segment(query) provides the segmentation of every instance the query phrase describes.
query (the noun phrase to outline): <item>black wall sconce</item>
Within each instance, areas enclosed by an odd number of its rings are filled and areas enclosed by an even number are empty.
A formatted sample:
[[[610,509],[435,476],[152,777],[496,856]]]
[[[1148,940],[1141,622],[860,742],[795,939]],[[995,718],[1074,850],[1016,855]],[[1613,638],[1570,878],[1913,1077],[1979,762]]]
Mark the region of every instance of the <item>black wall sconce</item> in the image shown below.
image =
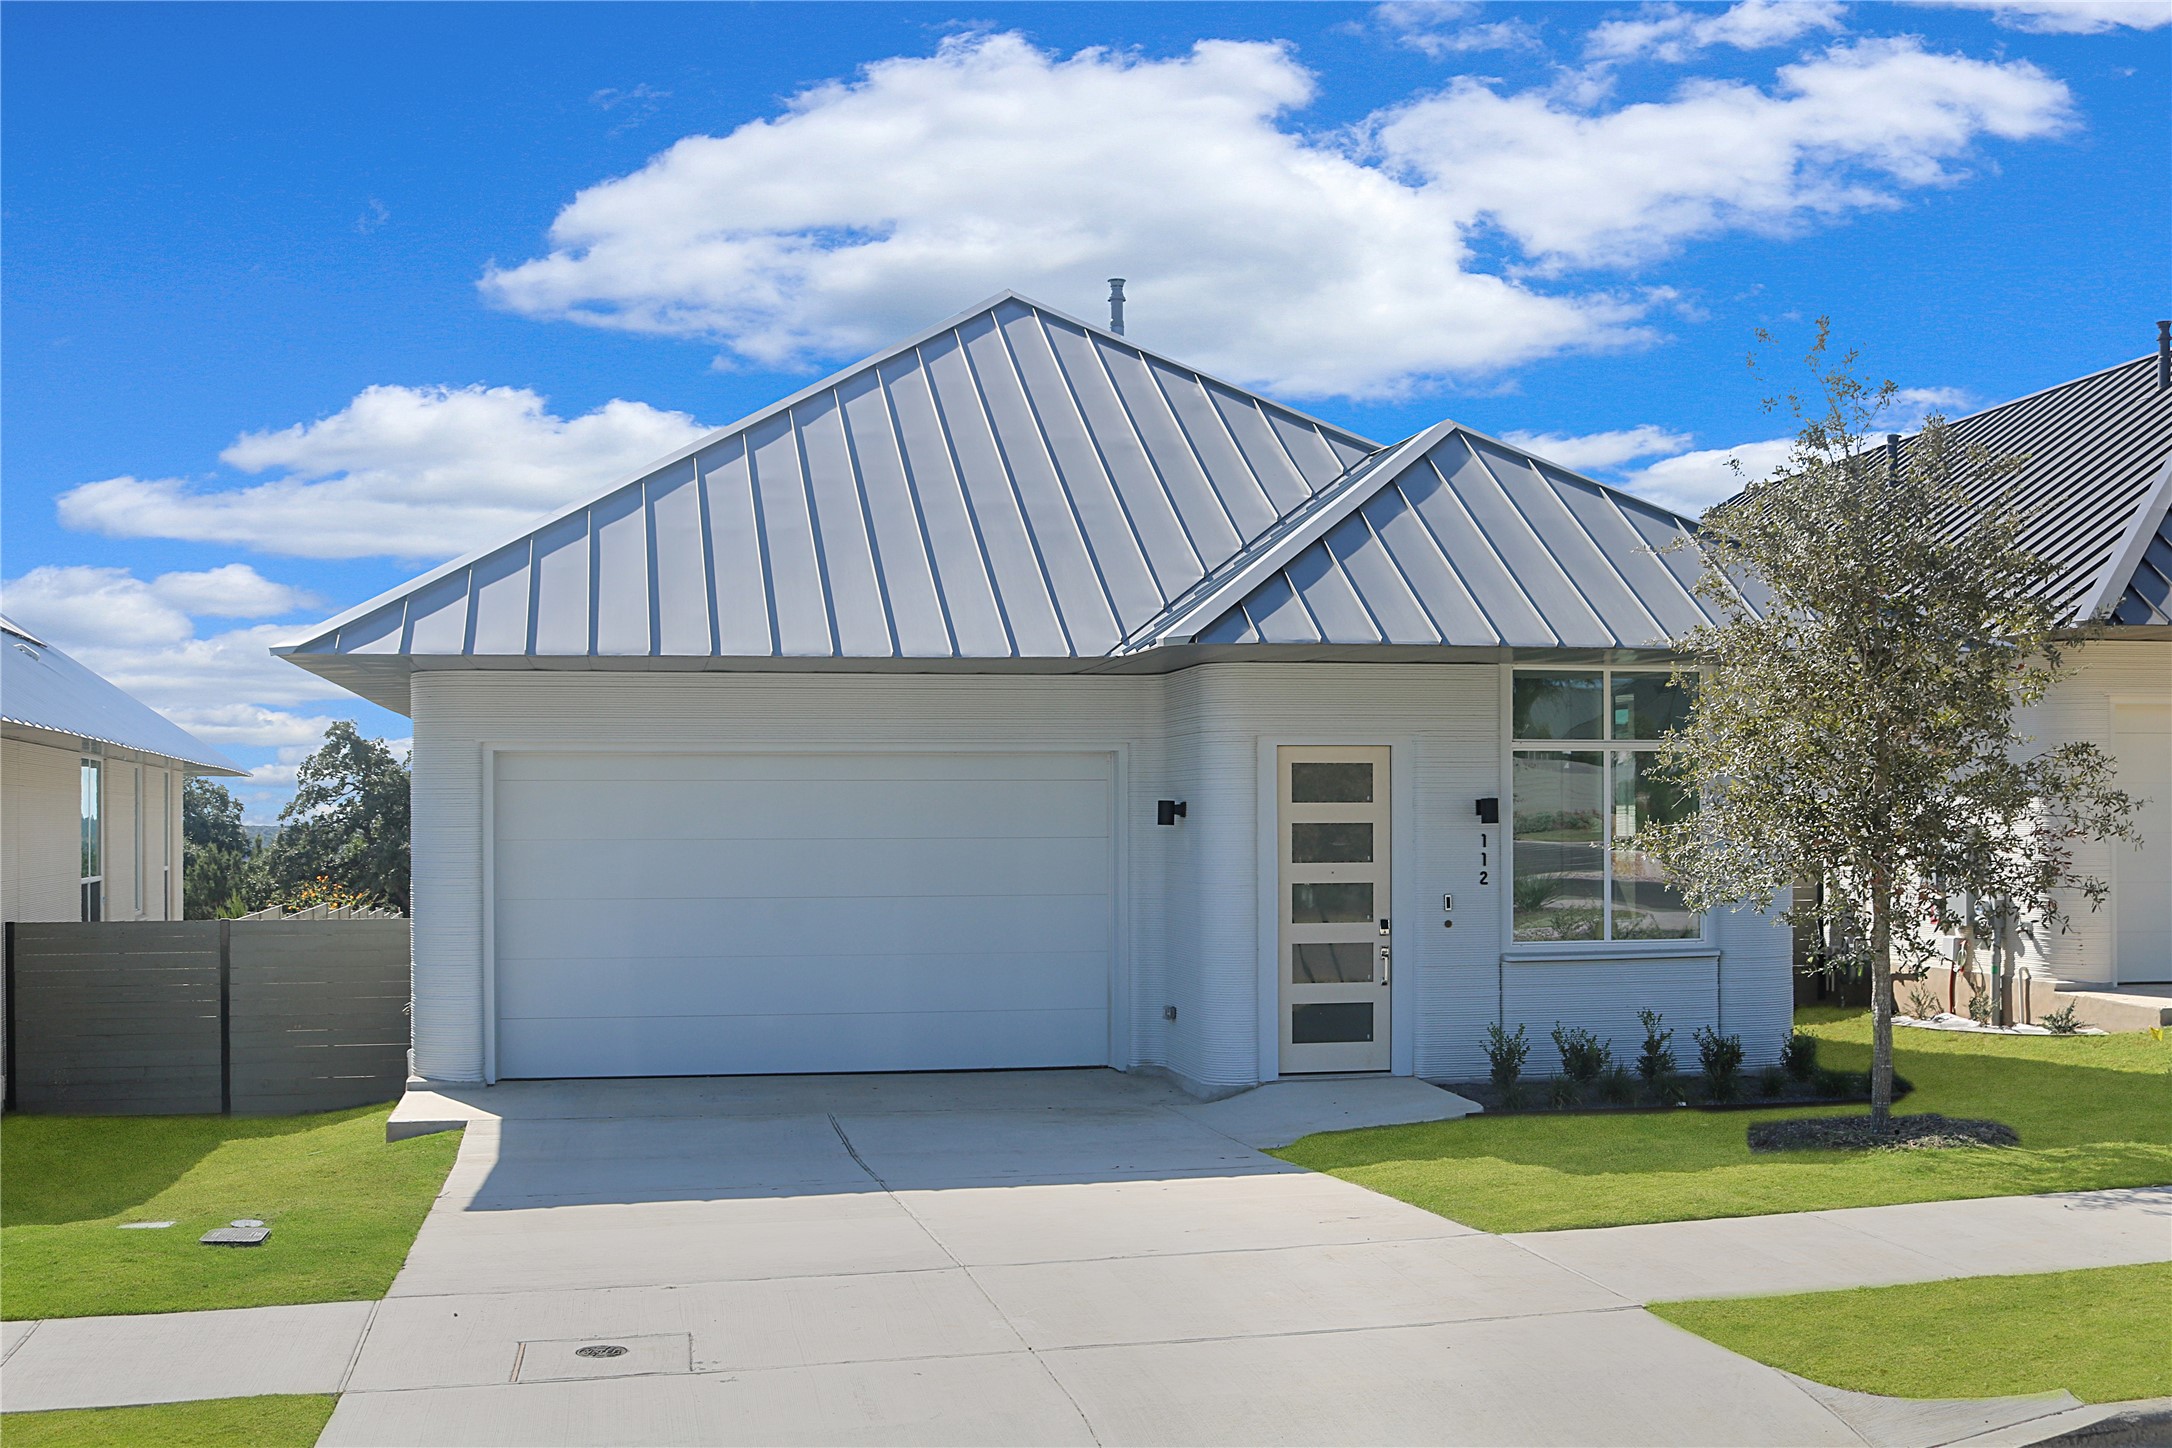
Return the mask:
[[[1481,823],[1494,824],[1499,823],[1499,801],[1497,797],[1484,797],[1476,800],[1476,816]]]
[[[1163,799],[1157,802],[1157,824],[1163,826],[1172,826],[1180,819],[1187,817],[1187,801]]]

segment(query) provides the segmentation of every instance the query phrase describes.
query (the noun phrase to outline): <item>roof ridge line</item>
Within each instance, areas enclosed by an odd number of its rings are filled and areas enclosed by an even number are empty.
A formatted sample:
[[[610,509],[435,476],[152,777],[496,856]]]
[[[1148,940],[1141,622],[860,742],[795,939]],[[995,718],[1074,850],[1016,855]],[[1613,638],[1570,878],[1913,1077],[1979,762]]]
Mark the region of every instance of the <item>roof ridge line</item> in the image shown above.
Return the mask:
[[[860,373],[918,347],[976,317],[991,313],[1009,300],[1205,381],[1244,395],[1299,420],[1377,451],[1380,445],[1360,433],[1322,419],[1193,366],[1008,288],[835,370],[776,401],[710,431],[685,446],[533,520],[524,530],[452,559],[311,626],[288,643],[271,647],[271,654],[284,657],[400,599],[416,593],[615,494],[790,409]]]
[[[1414,454],[1420,455],[1461,428],[1455,421],[1445,419],[1352,463],[1336,482],[1284,518],[1282,530],[1264,535],[1220,570],[1202,579],[1158,616],[1132,633],[1113,652],[1117,655],[1137,653],[1183,641],[1175,637],[1200,616],[1242,598],[1266,576],[1276,572],[1378,492],[1378,484],[1366,488],[1367,479],[1389,472],[1389,464]]]
[[[1950,426],[1986,416],[2108,374],[2143,363],[2154,363],[2157,353],[2149,352],[2041,387],[2025,394],[1994,403],[1969,413],[1944,419]],[[1922,434],[1920,425],[1915,431],[1902,435],[1910,440]]]

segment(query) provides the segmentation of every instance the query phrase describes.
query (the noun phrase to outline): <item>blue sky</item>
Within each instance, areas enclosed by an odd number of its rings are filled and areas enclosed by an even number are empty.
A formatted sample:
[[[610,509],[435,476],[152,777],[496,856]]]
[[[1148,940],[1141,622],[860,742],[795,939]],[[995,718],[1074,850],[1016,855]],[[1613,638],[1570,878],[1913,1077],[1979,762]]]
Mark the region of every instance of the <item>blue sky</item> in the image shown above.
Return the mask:
[[[1007,287],[1098,318],[1106,275],[1128,275],[1133,337],[1387,440],[1449,415],[1688,509],[1725,491],[1724,457],[1767,462],[1777,433],[1742,362],[1757,326],[1801,342],[1818,313],[1923,406],[1966,411],[2143,353],[2168,305],[2166,236],[2172,219],[2172,3],[1857,5],[1718,5],[550,5],[5,5],[0,115],[7,264],[0,282],[0,569],[7,611],[252,766],[251,817],[271,818],[298,758],[337,716],[397,740],[408,725],[265,656],[264,645],[546,511],[899,335]]]

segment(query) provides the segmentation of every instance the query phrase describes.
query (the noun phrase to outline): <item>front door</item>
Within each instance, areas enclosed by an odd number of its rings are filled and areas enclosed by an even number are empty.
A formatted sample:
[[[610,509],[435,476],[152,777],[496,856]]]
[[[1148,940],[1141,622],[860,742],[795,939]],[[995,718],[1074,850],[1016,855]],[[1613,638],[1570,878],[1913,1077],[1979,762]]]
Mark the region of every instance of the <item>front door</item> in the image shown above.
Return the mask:
[[[1391,978],[1389,777],[1390,749],[1383,747],[1284,747],[1278,750],[1280,1069],[1283,1073],[1385,1071],[1390,1067],[1389,1003]]]

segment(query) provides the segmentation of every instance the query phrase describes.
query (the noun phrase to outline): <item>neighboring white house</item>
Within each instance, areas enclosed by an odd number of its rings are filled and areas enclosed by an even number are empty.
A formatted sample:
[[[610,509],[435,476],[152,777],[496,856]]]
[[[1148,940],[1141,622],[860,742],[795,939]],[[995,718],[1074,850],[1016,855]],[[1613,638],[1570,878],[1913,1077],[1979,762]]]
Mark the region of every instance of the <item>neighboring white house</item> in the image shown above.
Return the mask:
[[[1957,441],[2027,461],[2017,476],[2021,505],[2034,514],[2024,541],[2057,569],[2048,589],[2070,623],[2066,632],[2068,673],[2019,724],[2042,745],[2078,739],[2098,744],[2117,760],[2117,784],[2140,800],[2136,843],[2082,841],[2075,865],[2111,884],[2110,898],[2096,911],[2079,897],[2066,903],[2070,930],[2041,932],[2022,942],[2019,963],[2042,980],[2100,986],[2172,982],[2172,517],[2172,340],[2161,323],[2159,351],[1955,421]]]
[[[1659,644],[1699,619],[1692,555],[1652,552],[1690,527],[1679,517],[1448,422],[1385,448],[1008,293],[784,400],[533,528],[331,620],[283,655],[413,720],[416,1066],[435,1079],[1076,1066],[1158,1069],[1208,1095],[1303,1071],[1482,1075],[1486,1026],[1529,1024],[1543,1070],[1557,1019],[1631,1045],[1640,1008],[1742,1034],[1753,1062],[1772,1059],[1790,1026],[1789,937],[1759,915],[1690,915],[1634,845],[1639,826],[1676,803],[1647,776],[1648,741],[1677,711]]]
[[[5,618],[0,618],[0,918],[9,921],[165,920],[182,918],[182,785],[190,775],[243,775],[247,771],[72,658]]]

